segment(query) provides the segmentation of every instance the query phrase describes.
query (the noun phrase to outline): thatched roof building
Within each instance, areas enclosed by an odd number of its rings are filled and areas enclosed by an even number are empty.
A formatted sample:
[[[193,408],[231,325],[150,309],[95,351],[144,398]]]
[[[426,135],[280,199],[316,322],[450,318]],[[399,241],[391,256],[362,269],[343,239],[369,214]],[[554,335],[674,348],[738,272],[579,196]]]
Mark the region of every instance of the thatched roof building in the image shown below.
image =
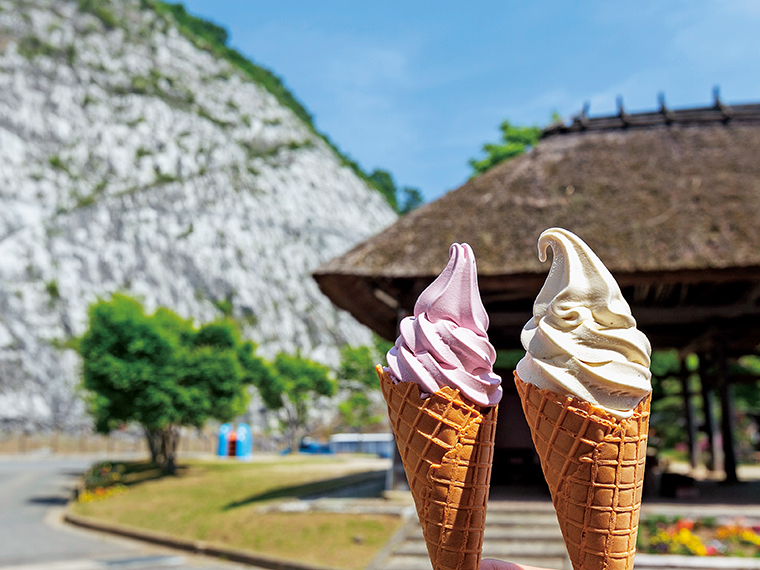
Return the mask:
[[[703,414],[711,452],[710,467],[719,470],[723,462],[727,481],[737,481],[731,387],[727,357],[756,352],[760,343],[760,104],[725,107],[716,97],[713,107],[670,111],[663,103],[655,113],[627,114],[621,107],[615,116],[588,118],[584,112],[569,125],[556,125],[546,130],[536,148],[481,175],[435,201],[401,218],[395,225],[320,268],[313,274],[324,294],[388,340],[396,338],[398,320],[411,312],[416,298],[445,265],[451,242],[469,242],[477,256],[481,294],[492,323],[488,334],[497,349],[520,348],[519,333],[532,314],[532,305],[550,266],[538,262],[536,241],[542,231],[555,225],[569,229],[586,241],[615,275],[639,325],[657,349],[670,348],[699,353]],[[526,427],[518,424],[520,404],[506,386],[500,410],[494,470],[511,473],[516,460],[536,464]],[[697,466],[697,429],[687,371],[682,373],[685,418],[692,465]],[[715,394],[720,395],[722,450],[712,403]]]
[[[451,242],[469,242],[477,256],[482,296],[491,318],[490,338],[498,348],[519,348],[519,331],[530,316],[533,301],[546,276],[548,265],[538,262],[536,244],[539,234],[548,227],[561,226],[581,235],[617,278],[636,318],[656,348],[700,349],[720,335],[729,350],[746,353],[760,344],[760,170],[760,105],[724,106],[717,99],[713,107],[684,110],[670,110],[628,115],[622,110],[615,116],[597,118],[577,117],[572,124],[549,127],[536,147],[526,154],[494,168],[439,199],[401,218],[394,226],[319,268],[314,275],[322,290],[338,305],[387,339],[395,339],[398,317],[410,312],[417,296],[445,265]]]

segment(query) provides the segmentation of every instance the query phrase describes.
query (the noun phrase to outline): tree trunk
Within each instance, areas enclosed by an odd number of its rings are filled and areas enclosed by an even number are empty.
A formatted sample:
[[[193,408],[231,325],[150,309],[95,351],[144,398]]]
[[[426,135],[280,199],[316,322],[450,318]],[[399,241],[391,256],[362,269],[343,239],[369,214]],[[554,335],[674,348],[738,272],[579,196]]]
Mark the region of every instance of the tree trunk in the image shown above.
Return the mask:
[[[151,462],[155,464],[159,464],[160,445],[159,442],[159,430],[153,430],[146,428],[144,430],[148,446],[149,451],[151,456]]]
[[[289,435],[291,450],[294,454],[299,452],[301,443],[303,438],[302,430],[297,422],[294,417],[291,417],[289,421]]]
[[[290,449],[293,454],[298,453],[303,435],[303,431],[298,421],[297,412],[291,402],[287,402],[283,407],[281,419],[281,424],[284,429],[285,440],[289,443]]]
[[[302,442],[304,438],[304,431],[297,425],[292,428],[291,435],[291,445],[293,453],[298,453],[300,450]]]
[[[145,432],[151,456],[151,461],[158,466],[168,475],[174,475],[176,471],[176,452],[178,447],[179,437],[179,427],[172,425],[160,430],[145,429]]]
[[[178,447],[180,432],[178,426],[170,426],[163,431],[162,444],[162,451],[165,463],[164,468],[164,472],[169,475],[175,475],[176,471],[176,454]]]

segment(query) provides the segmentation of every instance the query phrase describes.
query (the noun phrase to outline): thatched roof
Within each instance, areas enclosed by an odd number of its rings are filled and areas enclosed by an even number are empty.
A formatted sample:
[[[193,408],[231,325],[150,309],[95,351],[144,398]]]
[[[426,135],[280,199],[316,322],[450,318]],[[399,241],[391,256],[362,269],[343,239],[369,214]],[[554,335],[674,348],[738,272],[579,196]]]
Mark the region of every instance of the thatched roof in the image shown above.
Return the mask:
[[[508,339],[529,316],[532,302],[549,268],[537,260],[536,241],[542,230],[554,226],[566,227],[584,239],[618,278],[640,323],[647,309],[699,308],[738,304],[754,312],[758,295],[753,292],[760,280],[760,104],[732,108],[720,107],[631,115],[576,120],[572,125],[551,128],[532,151],[494,168],[457,189],[401,218],[395,225],[319,268],[314,275],[322,289],[332,300],[385,337],[394,337],[398,309],[409,311],[417,294],[445,266],[449,244],[467,241],[476,253],[484,301],[492,316],[492,329],[502,326]]]

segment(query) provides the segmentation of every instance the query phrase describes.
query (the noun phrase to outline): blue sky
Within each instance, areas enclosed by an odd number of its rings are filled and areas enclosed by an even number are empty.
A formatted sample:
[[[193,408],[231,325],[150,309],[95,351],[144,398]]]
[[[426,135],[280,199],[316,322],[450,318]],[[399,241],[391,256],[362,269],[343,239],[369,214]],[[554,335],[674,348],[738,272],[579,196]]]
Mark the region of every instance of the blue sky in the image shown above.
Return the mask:
[[[547,124],[553,111],[569,119],[589,101],[591,116],[614,113],[620,95],[628,112],[656,109],[658,93],[663,92],[670,108],[711,104],[713,86],[720,86],[722,100],[728,103],[760,102],[760,3],[753,0],[687,0],[620,2],[589,0],[582,2],[550,1],[485,1],[468,3],[448,1],[301,1],[189,0],[184,3],[189,11],[224,26],[230,33],[230,45],[278,75],[315,118],[315,125],[367,171],[380,167],[392,173],[398,185],[418,187],[429,201],[462,184],[470,174],[468,159],[480,156],[481,145],[499,139],[498,125],[506,118],[517,124]]]

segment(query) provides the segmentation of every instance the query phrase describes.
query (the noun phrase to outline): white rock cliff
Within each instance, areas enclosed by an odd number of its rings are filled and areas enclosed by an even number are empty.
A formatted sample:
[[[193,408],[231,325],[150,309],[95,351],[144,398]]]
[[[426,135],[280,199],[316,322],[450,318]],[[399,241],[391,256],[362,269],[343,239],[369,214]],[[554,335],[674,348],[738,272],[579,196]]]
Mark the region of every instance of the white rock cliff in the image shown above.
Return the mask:
[[[340,344],[370,344],[370,332],[345,313],[335,309],[310,277],[310,270],[392,223],[397,216],[378,192],[368,187],[308,125],[230,63],[203,50],[179,33],[173,21],[134,1],[110,3],[118,27],[79,9],[81,3],[58,0],[0,0],[0,425],[62,426],[82,417],[75,388],[79,382],[79,357],[61,343],[85,332],[88,304],[117,290],[142,297],[149,312],[162,304],[200,323],[222,316],[217,303],[230,300],[234,316],[246,323],[243,333],[259,345],[259,353],[271,357],[278,351],[296,352],[335,365]]]

